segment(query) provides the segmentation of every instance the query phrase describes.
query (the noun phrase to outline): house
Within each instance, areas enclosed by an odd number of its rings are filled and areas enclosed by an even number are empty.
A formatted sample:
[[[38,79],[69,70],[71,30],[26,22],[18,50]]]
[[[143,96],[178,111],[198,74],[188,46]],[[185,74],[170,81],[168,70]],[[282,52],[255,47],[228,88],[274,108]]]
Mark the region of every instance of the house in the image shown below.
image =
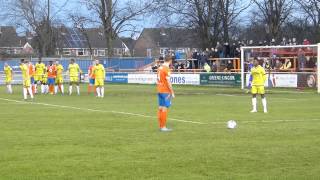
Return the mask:
[[[15,28],[12,26],[0,26],[0,54],[2,55],[13,56],[20,55],[31,54],[33,53],[33,49],[29,42],[28,42],[26,37],[22,37],[18,36],[18,35]]]
[[[173,28],[145,28],[137,40],[134,47],[134,55],[136,56],[143,57],[147,56],[148,57],[156,57],[163,56],[167,53],[172,51],[176,52],[177,51],[187,53],[185,52],[190,52],[194,49],[199,49],[200,45],[200,41],[195,30],[191,29]]]
[[[90,28],[82,30],[79,29],[62,27],[60,30],[60,34],[59,43],[58,47],[56,51],[56,55],[71,56],[106,56],[108,52],[107,48],[104,34],[102,28]],[[120,38],[116,38],[113,42],[113,52],[114,56],[119,56],[117,57],[126,56],[130,56],[130,51],[124,42]]]

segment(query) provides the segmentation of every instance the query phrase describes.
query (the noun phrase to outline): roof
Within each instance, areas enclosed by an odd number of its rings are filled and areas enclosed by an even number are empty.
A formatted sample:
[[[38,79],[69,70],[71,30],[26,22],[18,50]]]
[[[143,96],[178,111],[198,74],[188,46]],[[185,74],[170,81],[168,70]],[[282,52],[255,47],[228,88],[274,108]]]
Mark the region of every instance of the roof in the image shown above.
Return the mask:
[[[181,48],[185,47],[192,48],[196,48],[200,47],[200,42],[199,37],[194,29],[173,28],[145,28],[142,32],[139,38],[148,38],[152,40],[156,45],[160,47],[177,48]]]
[[[63,37],[62,44],[63,48],[89,48],[88,41],[89,40],[90,43],[92,48],[107,48],[106,42],[105,40],[105,36],[102,29],[100,28],[91,28],[85,29],[82,33],[79,29],[71,28],[62,28],[62,33]],[[116,38],[113,42],[113,48],[122,48],[122,41],[118,38]],[[88,40],[87,39],[85,35],[86,33],[88,37]]]
[[[16,29],[12,26],[0,26],[0,47],[22,47],[24,45],[25,41],[25,39],[18,36],[16,32]]]

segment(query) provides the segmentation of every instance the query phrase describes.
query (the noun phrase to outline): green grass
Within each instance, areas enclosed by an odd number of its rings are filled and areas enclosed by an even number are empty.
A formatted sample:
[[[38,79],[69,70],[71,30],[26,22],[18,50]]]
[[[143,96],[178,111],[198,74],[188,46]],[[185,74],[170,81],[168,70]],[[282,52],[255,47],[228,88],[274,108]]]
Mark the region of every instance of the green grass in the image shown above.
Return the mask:
[[[162,133],[158,132],[156,115],[157,103],[155,87],[146,85],[107,85],[106,86],[106,96],[103,100],[90,96],[83,91],[81,96],[60,96],[40,95],[36,97],[35,103],[20,103],[22,98],[21,87],[15,87],[15,95],[5,95],[5,86],[0,86],[0,179],[72,179],[76,180],[83,179],[91,180],[96,179],[162,179],[166,180],[179,179],[245,179],[291,179],[320,179],[320,96],[311,91],[304,93],[284,89],[269,92],[268,96],[269,114],[261,113],[261,102],[259,98],[260,113],[250,115],[251,105],[250,96],[237,89],[231,88],[176,86],[176,96],[169,114],[169,118],[203,123],[199,124],[169,120],[168,124],[175,130],[170,133]],[[226,129],[226,121],[233,119],[238,122],[238,127],[233,130]],[[139,116],[114,113],[109,111],[118,111],[152,116],[151,118]],[[46,105],[40,103],[63,105],[65,108]],[[86,109],[102,110],[97,113]],[[19,100],[17,102],[3,100],[5,99]],[[65,106],[70,106],[79,108],[70,109]],[[83,85],[82,90],[86,89]]]

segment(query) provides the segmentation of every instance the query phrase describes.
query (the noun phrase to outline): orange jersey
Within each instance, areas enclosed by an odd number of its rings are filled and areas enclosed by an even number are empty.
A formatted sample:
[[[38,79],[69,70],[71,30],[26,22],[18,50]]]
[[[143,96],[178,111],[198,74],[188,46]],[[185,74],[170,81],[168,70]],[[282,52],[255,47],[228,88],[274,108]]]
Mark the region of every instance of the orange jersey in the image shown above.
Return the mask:
[[[28,65],[29,73],[30,77],[33,77],[35,73],[35,67],[31,64]]]
[[[94,66],[90,65],[92,66],[89,66],[88,73],[90,79],[95,79],[94,70]]]
[[[56,66],[54,65],[50,66],[50,65],[47,67],[48,71],[48,78],[55,78],[56,76]]]
[[[169,86],[170,76],[170,72],[171,74],[169,67],[162,65],[162,66],[158,68],[157,77],[157,85],[158,93],[171,93]]]

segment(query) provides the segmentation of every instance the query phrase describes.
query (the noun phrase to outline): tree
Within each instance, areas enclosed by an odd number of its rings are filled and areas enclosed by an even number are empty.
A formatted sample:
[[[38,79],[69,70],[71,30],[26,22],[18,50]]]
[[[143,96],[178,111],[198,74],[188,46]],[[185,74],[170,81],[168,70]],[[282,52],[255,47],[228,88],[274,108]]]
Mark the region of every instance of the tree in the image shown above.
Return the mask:
[[[11,23],[17,27],[22,29],[26,32],[31,32],[33,35],[33,40],[35,44],[35,48],[38,49],[38,53],[39,57],[53,55],[55,51],[55,39],[53,36],[53,32],[52,23],[55,19],[53,18],[62,10],[61,6],[57,11],[53,12],[54,16],[50,16],[50,1],[32,0],[11,0],[6,2],[2,4],[2,12],[1,16]],[[63,6],[65,6],[68,1],[66,0]]]
[[[286,21],[290,16],[292,12],[293,8],[293,0],[253,0],[254,4],[258,7],[258,11],[254,11],[254,14],[258,15],[263,23],[265,23],[266,27],[267,39],[269,40],[273,38],[277,39],[281,38],[278,36],[280,36],[281,28]]]
[[[306,0],[302,1],[300,0],[296,0],[297,4],[299,4],[299,5],[305,14],[307,15],[305,20],[306,22],[306,24],[311,24],[312,26],[312,33],[317,41],[319,42],[320,40],[320,0]]]
[[[249,7],[250,3],[244,3],[240,0],[174,0],[176,1],[168,0],[157,0],[158,7],[156,12],[158,16],[160,13],[160,19],[159,23],[163,24],[167,23],[170,26],[178,27],[189,28],[197,30],[199,36],[201,40],[202,50],[213,45],[218,41],[222,39],[227,42],[229,41],[230,29],[231,27],[235,26],[237,17],[247,8]]]
[[[251,5],[251,1],[248,1],[248,3],[244,3],[243,1],[239,0],[219,0],[219,6],[221,21],[222,24],[221,24],[223,31],[223,38],[224,42],[229,42],[230,38],[229,39],[230,28],[231,28],[237,24],[237,25],[239,24],[234,21],[236,21],[238,16]]]
[[[138,18],[140,17],[150,10],[153,4],[153,0],[127,0],[121,2],[117,0],[80,0],[80,2],[85,4],[90,14],[90,18],[88,15],[82,15],[92,22],[98,24],[102,26],[104,31],[104,36],[106,41],[106,45],[108,50],[108,55],[109,57],[113,56],[113,40],[121,33],[125,32],[130,31],[130,32],[135,31],[135,26],[133,22],[141,20]]]

